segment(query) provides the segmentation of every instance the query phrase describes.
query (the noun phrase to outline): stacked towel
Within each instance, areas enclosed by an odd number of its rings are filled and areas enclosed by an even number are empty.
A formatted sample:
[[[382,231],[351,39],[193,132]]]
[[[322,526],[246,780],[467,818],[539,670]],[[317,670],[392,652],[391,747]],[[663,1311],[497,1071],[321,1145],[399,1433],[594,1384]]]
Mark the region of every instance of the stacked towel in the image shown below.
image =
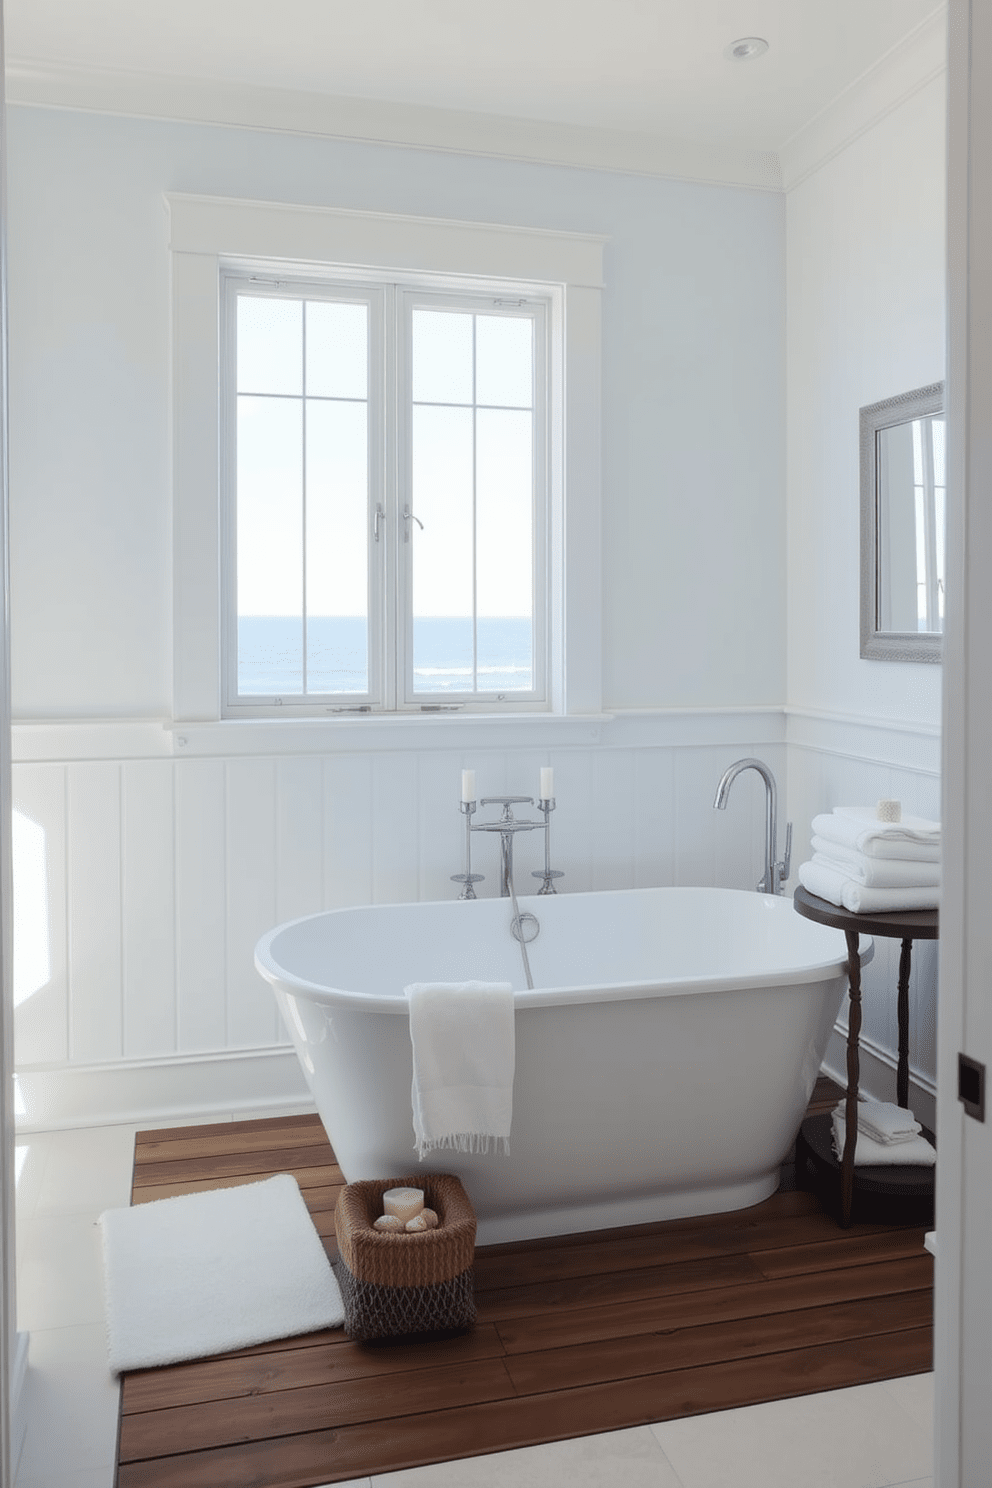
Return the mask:
[[[508,1154],[515,1058],[514,999],[510,983],[413,983],[405,989],[409,1002],[413,1065],[412,1105],[416,1150],[420,1158],[438,1148],[484,1153],[501,1141]]]
[[[936,908],[939,904],[941,823],[909,815],[896,822],[878,820],[875,807],[837,807],[832,813],[817,815],[813,821],[813,859],[799,866],[798,879],[808,891],[854,913],[865,913]]]
[[[910,1112],[892,1104],[867,1100],[859,1102],[858,1111],[859,1115],[854,1158],[855,1166],[876,1166],[899,1165],[932,1166],[936,1160],[935,1148],[922,1134],[922,1129]],[[842,1159],[846,1137],[845,1102],[841,1101],[833,1110],[832,1119],[834,1153]]]
[[[889,1144],[911,1141],[921,1134],[922,1128],[911,1111],[894,1103],[876,1101],[862,1096],[858,1105],[858,1130],[877,1142]],[[842,1115],[847,1110],[842,1105]]]
[[[877,819],[877,807],[835,807],[831,813],[819,815],[812,820],[814,833],[866,856],[936,862],[940,861],[941,823],[909,815],[896,822],[883,822]]]

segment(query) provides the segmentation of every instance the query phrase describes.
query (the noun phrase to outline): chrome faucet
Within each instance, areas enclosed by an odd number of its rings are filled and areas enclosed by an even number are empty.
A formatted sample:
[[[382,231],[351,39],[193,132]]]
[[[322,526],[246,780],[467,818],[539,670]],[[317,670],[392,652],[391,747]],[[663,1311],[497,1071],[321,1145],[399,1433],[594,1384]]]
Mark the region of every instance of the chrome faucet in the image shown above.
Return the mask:
[[[774,777],[767,765],[755,758],[743,758],[730,765],[721,777],[713,804],[714,809],[725,810],[731,784],[745,769],[754,769],[760,774],[765,784],[766,797],[765,852],[765,868],[763,876],[757,886],[758,893],[781,894],[783,884],[789,877],[791,865],[792,822],[788,823],[786,829],[785,855],[782,861],[777,861],[777,791]]]

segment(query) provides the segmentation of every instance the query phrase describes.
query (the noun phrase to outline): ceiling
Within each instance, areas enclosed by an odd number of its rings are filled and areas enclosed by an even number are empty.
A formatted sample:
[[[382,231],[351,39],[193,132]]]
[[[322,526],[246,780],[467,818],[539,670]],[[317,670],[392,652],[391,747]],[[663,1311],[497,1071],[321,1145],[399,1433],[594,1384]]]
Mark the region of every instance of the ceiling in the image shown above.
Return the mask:
[[[13,69],[55,67],[181,77],[625,131],[760,151],[778,151],[840,93],[946,5],[929,0],[685,0],[500,0],[499,6],[478,0],[207,0],[5,0],[7,62]],[[767,54],[747,62],[728,61],[724,51],[733,40],[755,34],[769,41]]]

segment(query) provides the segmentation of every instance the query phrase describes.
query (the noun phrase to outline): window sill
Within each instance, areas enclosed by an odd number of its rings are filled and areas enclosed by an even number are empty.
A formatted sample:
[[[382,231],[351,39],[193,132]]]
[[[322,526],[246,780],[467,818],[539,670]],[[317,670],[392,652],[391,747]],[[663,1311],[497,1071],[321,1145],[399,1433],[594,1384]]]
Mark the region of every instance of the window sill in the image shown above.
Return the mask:
[[[400,750],[476,748],[490,744],[494,747],[549,747],[564,743],[599,743],[602,727],[613,719],[613,714],[560,715],[534,712],[509,714],[338,715],[326,718],[226,719],[215,722],[181,722],[169,720],[163,724],[175,756],[218,756],[274,754],[318,754]]]

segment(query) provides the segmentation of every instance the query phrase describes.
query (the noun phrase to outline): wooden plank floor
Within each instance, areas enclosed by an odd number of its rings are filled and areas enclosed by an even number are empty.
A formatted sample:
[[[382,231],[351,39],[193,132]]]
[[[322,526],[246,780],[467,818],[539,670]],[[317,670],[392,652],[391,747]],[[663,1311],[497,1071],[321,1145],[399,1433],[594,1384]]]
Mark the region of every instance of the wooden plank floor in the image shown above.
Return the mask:
[[[478,1324],[470,1333],[452,1338],[374,1346],[351,1343],[336,1329],[194,1362],[132,1373],[123,1380],[117,1488],[302,1488],[435,1462],[914,1373],[931,1368],[932,1261],[923,1249],[923,1229],[861,1224],[843,1232],[812,1196],[791,1189],[786,1165],[782,1189],[765,1203],[737,1213],[479,1249],[475,1266]],[[288,1170],[296,1177],[329,1254],[334,1255],[333,1207],[343,1179],[315,1115],[138,1133],[132,1202],[246,1182]],[[839,1097],[836,1088],[821,1080],[809,1109],[827,1109]]]

